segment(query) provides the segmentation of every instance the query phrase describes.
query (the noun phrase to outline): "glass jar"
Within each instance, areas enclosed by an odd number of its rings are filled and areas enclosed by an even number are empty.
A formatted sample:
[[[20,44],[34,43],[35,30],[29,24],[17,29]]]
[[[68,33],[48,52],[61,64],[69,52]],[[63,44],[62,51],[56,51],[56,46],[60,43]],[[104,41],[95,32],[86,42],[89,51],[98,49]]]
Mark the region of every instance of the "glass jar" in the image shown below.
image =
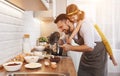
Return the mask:
[[[31,53],[31,46],[29,38],[30,37],[29,34],[24,34],[23,41],[23,53]]]

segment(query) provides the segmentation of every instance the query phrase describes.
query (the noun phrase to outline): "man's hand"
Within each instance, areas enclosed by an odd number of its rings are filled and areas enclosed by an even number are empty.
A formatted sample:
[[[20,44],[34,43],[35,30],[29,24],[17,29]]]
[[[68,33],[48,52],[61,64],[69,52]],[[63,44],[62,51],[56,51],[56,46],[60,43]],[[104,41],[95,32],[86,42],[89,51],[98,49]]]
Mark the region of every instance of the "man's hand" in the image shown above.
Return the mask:
[[[72,39],[73,38],[69,37],[69,35],[66,35],[66,42],[67,44],[71,44]]]
[[[71,47],[72,46],[68,44],[64,44],[61,46],[59,47],[62,47],[64,51],[70,51]]]

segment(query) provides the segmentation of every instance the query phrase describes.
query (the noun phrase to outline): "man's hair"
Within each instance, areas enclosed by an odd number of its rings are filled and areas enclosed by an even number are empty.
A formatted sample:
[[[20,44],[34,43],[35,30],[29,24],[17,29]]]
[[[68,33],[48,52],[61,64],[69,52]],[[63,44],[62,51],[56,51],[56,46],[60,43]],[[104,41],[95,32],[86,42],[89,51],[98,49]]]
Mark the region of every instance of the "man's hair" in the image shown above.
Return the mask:
[[[70,20],[69,19],[66,14],[62,14],[58,15],[54,21],[54,23],[58,23],[58,21],[63,20],[68,20],[66,19]]]

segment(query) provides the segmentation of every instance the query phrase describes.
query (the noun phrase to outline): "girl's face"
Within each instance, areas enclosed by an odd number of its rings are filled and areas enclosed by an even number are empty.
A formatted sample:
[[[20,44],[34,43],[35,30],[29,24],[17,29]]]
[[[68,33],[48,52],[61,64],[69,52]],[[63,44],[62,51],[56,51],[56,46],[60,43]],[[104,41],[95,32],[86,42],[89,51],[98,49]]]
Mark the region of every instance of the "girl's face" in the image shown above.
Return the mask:
[[[77,23],[78,17],[77,15],[72,15],[68,17],[70,18],[69,19],[73,22],[75,23],[76,21]]]

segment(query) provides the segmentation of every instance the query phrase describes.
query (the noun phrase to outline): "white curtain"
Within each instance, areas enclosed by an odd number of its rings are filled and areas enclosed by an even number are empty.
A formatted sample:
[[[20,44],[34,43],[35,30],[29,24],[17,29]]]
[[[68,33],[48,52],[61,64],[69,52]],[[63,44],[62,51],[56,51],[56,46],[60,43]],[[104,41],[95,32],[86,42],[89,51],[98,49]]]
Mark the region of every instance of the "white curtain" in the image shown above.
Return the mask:
[[[120,18],[120,0],[74,0],[76,1],[72,0],[68,0],[67,3],[68,5],[72,3],[77,4],[81,10],[85,11],[87,17],[89,17],[98,24],[106,36],[111,45],[113,49],[120,49],[120,20],[119,22]]]
[[[120,25],[119,27],[120,23],[120,20],[119,22],[120,18],[120,8],[119,3],[120,5],[120,0],[103,0],[105,1],[101,0],[103,1],[98,1],[100,2],[96,4],[96,21],[99,25],[105,34],[111,44],[114,49],[120,49],[120,30],[119,32],[120,29]]]
[[[119,3],[120,5],[120,0],[113,0],[114,2],[115,7],[114,8],[115,12],[114,16],[115,20],[113,21],[115,21],[115,25],[113,26],[115,26],[115,30],[114,34],[115,38],[115,48],[120,49],[120,20],[119,22],[120,18],[120,7]]]
[[[120,52],[119,54],[120,46],[120,20],[119,22],[120,18],[120,0],[67,0],[67,5],[68,5],[73,3],[78,5],[81,10],[85,11],[87,17],[93,18],[91,19],[96,22],[100,27],[106,36],[112,47],[112,49],[116,49],[118,50],[113,50],[114,54],[115,57],[118,63],[118,66],[116,67],[114,67],[112,63],[108,58],[109,62],[108,60],[109,65],[108,68],[109,68],[109,72],[120,72],[120,65],[119,67],[120,63],[119,58],[120,54],[119,56]],[[72,52],[71,51],[69,55],[72,57],[76,70],[77,70],[78,66],[79,66],[78,62],[80,54],[76,53],[78,54]]]

